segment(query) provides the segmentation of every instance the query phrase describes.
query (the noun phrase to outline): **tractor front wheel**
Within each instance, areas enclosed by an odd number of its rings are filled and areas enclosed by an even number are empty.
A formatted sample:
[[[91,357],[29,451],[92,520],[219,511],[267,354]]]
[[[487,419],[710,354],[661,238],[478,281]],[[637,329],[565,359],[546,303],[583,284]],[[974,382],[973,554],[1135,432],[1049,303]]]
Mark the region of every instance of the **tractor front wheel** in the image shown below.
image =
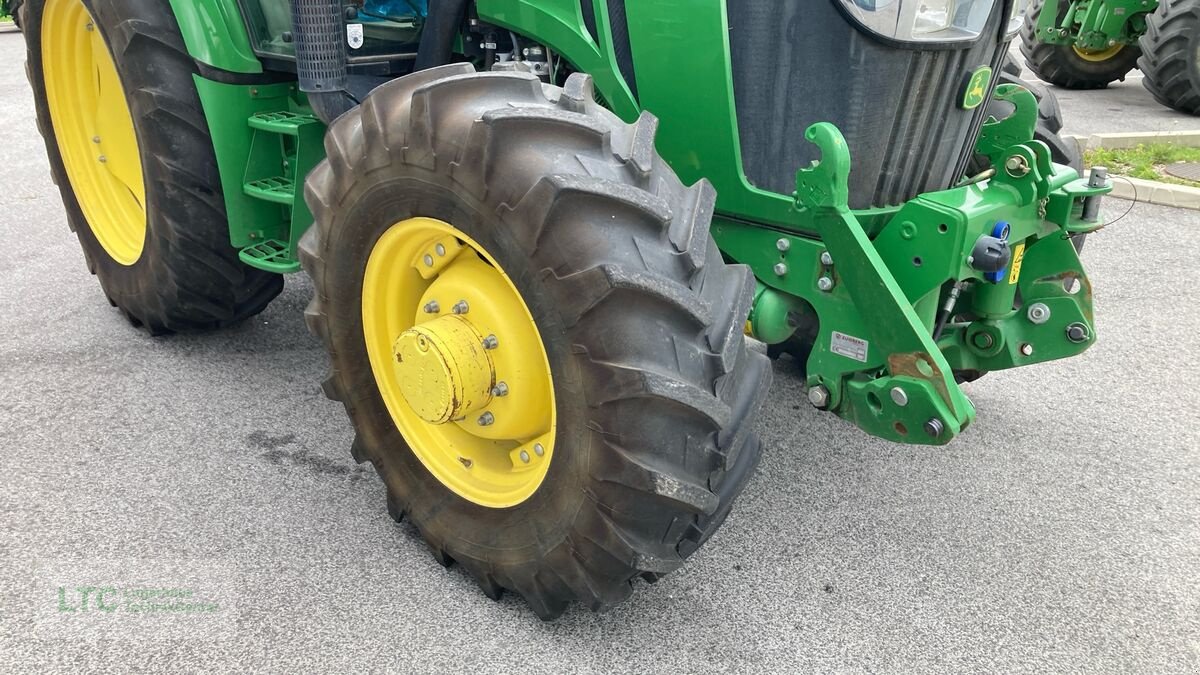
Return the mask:
[[[1200,115],[1200,0],[1162,0],[1159,9],[1147,18],[1147,30],[1140,43],[1142,55],[1139,65],[1145,76],[1142,84],[1162,104],[1187,114]]]
[[[220,327],[261,311],[282,290],[282,277],[243,266],[230,243],[221,185],[212,141],[193,78],[197,68],[188,54],[170,4],[156,0],[26,0],[17,9],[26,41],[28,70],[53,178],[59,187],[69,225],[79,239],[88,269],[97,275],[107,298],[133,322],[153,332]]]
[[[561,90],[522,72],[478,73],[463,63],[424,71],[385,84],[331,126],[326,138],[327,158],[307,177],[306,197],[316,222],[301,243],[301,259],[316,288],[306,319],[329,352],[332,370],[324,391],[343,404],[358,433],[351,452],[358,461],[371,461],[386,484],[391,515],[410,519],[441,563],[459,562],[491,598],[507,589],[520,593],[542,619],[554,618],[574,600],[599,610],[625,598],[637,576],[652,580],[676,568],[721,524],[760,456],[750,423],[769,386],[768,360],[747,348],[742,330],[755,284],[747,267],[725,264],[708,231],[716,194],[706,181],[686,189],[654,150],[655,119],[647,113],[630,126],[594,102],[590,77],[575,73]]]
[[[1136,46],[1119,44],[1100,50],[1088,50],[1072,45],[1049,44],[1041,41],[1037,33],[1038,17],[1044,5],[1044,0],[1034,0],[1025,17],[1021,32],[1021,50],[1027,65],[1040,80],[1068,89],[1085,90],[1105,88],[1114,81],[1123,80],[1137,65],[1141,52]],[[1063,12],[1069,3],[1063,3]]]

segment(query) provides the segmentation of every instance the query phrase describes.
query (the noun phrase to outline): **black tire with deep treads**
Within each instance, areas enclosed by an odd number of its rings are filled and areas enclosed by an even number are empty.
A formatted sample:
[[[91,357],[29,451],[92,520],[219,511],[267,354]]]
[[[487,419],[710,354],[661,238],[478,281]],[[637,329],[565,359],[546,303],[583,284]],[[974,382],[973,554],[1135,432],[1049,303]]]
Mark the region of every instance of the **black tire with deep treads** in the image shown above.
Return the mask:
[[[626,598],[636,577],[654,580],[677,567],[721,524],[759,459],[759,445],[749,426],[770,384],[768,361],[746,347],[742,331],[755,283],[747,267],[725,264],[708,231],[716,194],[705,180],[687,189],[654,151],[655,119],[647,113],[629,126],[594,102],[590,77],[575,73],[561,90],[522,72],[478,73],[463,63],[421,72],[385,84],[331,126],[326,139],[327,158],[308,177],[305,193],[316,223],[301,242],[301,259],[316,288],[306,321],[329,351],[332,369],[324,391],[343,403],[357,431],[352,451],[357,461],[371,461],[386,484],[392,517],[408,516],[443,565],[457,560],[493,599],[506,589],[519,592],[542,619],[555,618],[574,600],[599,610]],[[452,494],[424,467],[399,433],[381,399],[364,346],[361,301],[364,268],[377,238],[393,224],[416,215],[438,218],[464,231],[493,255],[521,292],[542,334],[554,379],[558,420],[554,453],[545,481],[529,499],[509,509],[485,508]]]
[[[212,141],[192,77],[198,72],[187,52],[170,4],[156,0],[83,0],[111,50],[132,116],[146,180],[147,233],[142,256],[129,267],[113,260],[98,242],[80,208],[65,171],[49,113],[42,66],[41,31],[44,0],[24,0],[19,9],[27,46],[27,71],[35,97],[39,130],[44,138],[53,178],[59,187],[70,226],[80,240],[88,270],[97,275],[108,299],[134,323],[154,332],[214,328],[236,322],[261,311],[282,290],[283,277],[254,269],[242,264],[230,242],[223,195]]]
[[[1138,64],[1145,76],[1142,83],[1161,104],[1187,114],[1200,115],[1200,0],[1162,0],[1159,9],[1147,18],[1147,30],[1139,42],[1143,55]]]
[[[1070,166],[1082,174],[1083,168],[1083,159],[1077,143],[1070,139],[1063,137],[1061,133],[1064,124],[1061,108],[1054,92],[1040,83],[1023,79],[1021,67],[1012,56],[1007,56],[998,77],[998,84],[1016,84],[1026,88],[1034,95],[1038,102],[1038,119],[1034,139],[1046,143],[1050,150],[1054,162]],[[989,103],[989,114],[994,117],[999,117],[1009,114],[998,101]],[[972,172],[986,168],[986,158],[978,157],[972,165]]]
[[[1070,45],[1047,44],[1037,38],[1037,21],[1045,0],[1034,0],[1025,16],[1021,31],[1021,51],[1025,58],[1026,64],[1035,75],[1042,80],[1067,89],[1087,90],[1103,88],[1112,82],[1125,79],[1126,75],[1137,66],[1140,50],[1135,46],[1129,45],[1105,61],[1093,62],[1081,58]],[[1070,4],[1064,0],[1062,8]]]
[[[9,14],[17,28],[21,29],[21,7],[25,0],[11,0],[8,4],[8,8]]]

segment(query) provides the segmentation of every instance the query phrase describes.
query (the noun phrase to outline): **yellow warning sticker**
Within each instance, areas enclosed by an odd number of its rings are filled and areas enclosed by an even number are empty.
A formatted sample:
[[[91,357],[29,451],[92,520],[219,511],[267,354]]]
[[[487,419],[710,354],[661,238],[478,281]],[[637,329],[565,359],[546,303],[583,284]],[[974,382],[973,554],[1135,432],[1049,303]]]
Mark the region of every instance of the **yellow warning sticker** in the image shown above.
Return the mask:
[[[1020,243],[1014,246],[1008,284],[1012,285],[1018,282],[1021,270],[1025,248],[1025,243]]]

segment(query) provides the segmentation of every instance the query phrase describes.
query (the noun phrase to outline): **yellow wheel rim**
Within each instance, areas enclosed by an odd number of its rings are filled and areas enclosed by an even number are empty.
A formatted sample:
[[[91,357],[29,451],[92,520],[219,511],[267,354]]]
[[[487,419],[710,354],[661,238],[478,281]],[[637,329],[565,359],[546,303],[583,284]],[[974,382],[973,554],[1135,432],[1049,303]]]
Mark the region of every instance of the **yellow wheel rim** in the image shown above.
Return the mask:
[[[90,229],[106,252],[118,263],[130,266],[141,256],[146,234],[145,188],[138,145],[129,108],[111,54],[103,37],[80,0],[46,0],[41,36],[43,66],[49,113],[68,179]]]
[[[1109,60],[1124,49],[1125,45],[1121,44],[1117,44],[1102,50],[1088,50],[1073,45],[1072,48],[1079,57],[1090,62],[1101,62]]]
[[[471,502],[493,508],[513,507],[529,498],[543,482],[553,455],[556,424],[554,391],[549,362],[539,331],[519,291],[493,257],[467,234],[440,220],[417,217],[393,225],[379,238],[369,257],[363,280],[362,313],[365,344],[375,381],[393,421],[422,464],[447,488]]]

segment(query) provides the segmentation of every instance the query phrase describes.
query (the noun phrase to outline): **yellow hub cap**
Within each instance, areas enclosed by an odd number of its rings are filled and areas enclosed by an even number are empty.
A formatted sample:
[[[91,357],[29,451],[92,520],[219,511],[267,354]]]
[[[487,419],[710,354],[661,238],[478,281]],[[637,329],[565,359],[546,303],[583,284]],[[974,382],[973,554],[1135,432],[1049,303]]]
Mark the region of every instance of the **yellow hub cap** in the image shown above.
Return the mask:
[[[1101,62],[1109,60],[1124,49],[1125,45],[1121,44],[1117,44],[1102,50],[1091,50],[1083,49],[1077,46],[1072,46],[1072,48],[1079,57],[1090,62]]]
[[[515,506],[530,497],[544,481],[554,449],[556,417],[552,376],[544,346],[530,311],[513,283],[492,256],[465,233],[440,220],[416,217],[393,225],[379,238],[369,257],[363,281],[362,312],[365,343],[375,381],[394,423],[423,465],[450,490],[473,503],[495,508]]]
[[[42,57],[49,113],[62,158],[71,186],[90,229],[106,252],[119,263],[130,266],[141,256],[146,234],[145,188],[138,144],[122,86],[107,44],[80,0],[47,0],[43,15],[42,36]]]

